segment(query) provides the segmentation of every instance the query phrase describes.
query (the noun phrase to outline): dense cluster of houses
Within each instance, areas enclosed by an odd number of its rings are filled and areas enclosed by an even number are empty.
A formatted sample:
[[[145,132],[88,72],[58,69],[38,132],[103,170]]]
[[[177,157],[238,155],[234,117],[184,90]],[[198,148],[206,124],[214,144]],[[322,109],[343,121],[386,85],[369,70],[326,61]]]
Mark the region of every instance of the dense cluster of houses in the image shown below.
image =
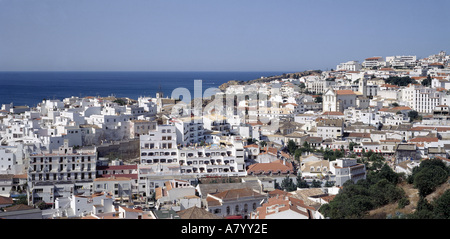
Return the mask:
[[[153,219],[168,218],[300,218],[319,219],[323,217],[318,210],[322,204],[327,203],[339,192],[339,187],[349,180],[355,182],[366,177],[366,166],[356,160],[365,152],[371,151],[383,155],[389,165],[397,172],[409,173],[422,159],[437,158],[447,162],[450,149],[449,93],[450,87],[450,56],[441,52],[423,59],[412,56],[369,57],[362,62],[354,61],[338,64],[336,70],[317,72],[305,76],[241,85],[232,85],[201,106],[174,99],[164,98],[161,92],[154,97],[141,97],[136,100],[107,97],[73,97],[60,100],[44,100],[35,107],[16,106],[12,103],[2,105],[0,114],[0,218],[87,218],[92,219],[125,218]],[[283,180],[291,180],[295,185],[298,179],[305,180],[307,184],[319,183],[317,187],[302,188],[292,191],[281,190]],[[296,156],[287,149],[290,142],[313,149]],[[323,150],[341,150],[344,156],[334,160],[324,159]],[[414,80],[405,85],[386,83],[394,77]],[[13,203],[24,197],[29,205]]]

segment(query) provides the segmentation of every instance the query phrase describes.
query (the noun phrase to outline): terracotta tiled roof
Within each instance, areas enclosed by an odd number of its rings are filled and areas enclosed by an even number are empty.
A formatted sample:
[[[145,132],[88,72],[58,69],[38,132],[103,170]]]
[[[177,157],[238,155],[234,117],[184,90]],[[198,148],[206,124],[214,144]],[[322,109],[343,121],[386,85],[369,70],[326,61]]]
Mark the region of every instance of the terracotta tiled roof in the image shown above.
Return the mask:
[[[7,212],[13,211],[30,210],[35,208],[27,205],[22,204],[18,204],[10,207],[8,207],[4,208],[4,211]]]
[[[255,196],[259,196],[263,195],[251,189],[247,188],[242,188],[240,189],[233,189],[221,192],[218,193],[213,195],[214,197],[219,198],[223,200],[233,200],[237,199],[241,197],[250,197]]]
[[[377,60],[382,58],[380,57],[371,57],[369,58],[364,59],[366,60]]]
[[[382,84],[380,87],[395,88],[399,88],[399,86],[390,84]]]
[[[255,144],[252,144],[244,146],[244,148],[259,148],[259,146]]]
[[[285,211],[291,210],[292,211],[299,214],[311,219],[312,217],[311,210],[315,210],[314,208],[306,205],[304,203],[302,200],[290,197],[281,197],[277,198],[273,197],[268,199],[268,202],[264,203],[261,207],[257,208],[259,219],[265,219],[267,215],[271,215]],[[269,210],[272,208],[277,210]]]
[[[436,137],[418,137],[414,138],[408,141],[413,142],[421,142],[419,143],[426,142],[437,142],[440,140]]]
[[[343,116],[344,114],[341,112],[334,111],[330,111],[328,112],[323,112],[322,116],[323,115],[339,115]]]
[[[178,212],[177,214],[179,215],[181,219],[218,219],[222,218],[218,216],[205,210],[195,206]]]
[[[115,176],[111,177],[107,177],[99,178],[94,179],[94,181],[124,181],[131,180],[131,178],[127,177],[120,177]]]
[[[6,205],[13,204],[13,202],[12,198],[8,197],[6,197],[0,196],[0,205]]]
[[[137,164],[133,164],[135,165],[124,165],[108,166],[99,166],[95,169],[100,170],[125,170],[136,169],[137,171]]]
[[[418,131],[431,130],[435,130],[439,132],[441,132],[450,131],[450,127],[441,127],[425,126],[417,126],[412,128],[409,130],[414,131]]]
[[[270,172],[275,173],[276,173],[280,172],[284,174],[293,172],[293,167],[291,163],[287,162],[285,163],[281,160],[277,160],[270,163],[258,163],[250,165],[247,171],[247,173],[252,174],[250,173],[259,174],[266,174]]]
[[[336,94],[339,95],[356,95],[356,93],[354,91],[350,90],[336,90]]]
[[[371,134],[369,133],[364,133],[352,132],[354,133],[349,133],[349,136],[347,137],[351,137],[364,138],[370,138]]]

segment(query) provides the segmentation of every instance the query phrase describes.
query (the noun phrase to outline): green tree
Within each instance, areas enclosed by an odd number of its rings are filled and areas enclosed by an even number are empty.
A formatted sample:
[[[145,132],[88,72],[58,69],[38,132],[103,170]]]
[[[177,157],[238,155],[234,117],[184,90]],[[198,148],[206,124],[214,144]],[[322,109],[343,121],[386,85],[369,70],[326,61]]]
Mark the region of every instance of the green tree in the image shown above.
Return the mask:
[[[14,201],[14,205],[19,204],[29,205],[28,204],[27,196],[25,195],[21,195],[19,196],[18,196],[17,200]]]
[[[450,189],[447,189],[444,193],[443,195],[442,195],[435,201],[433,209],[435,217],[439,219],[450,219]]]
[[[323,100],[322,96],[317,96],[315,99],[315,103],[322,103],[323,101]]]
[[[416,83],[418,82],[412,79],[408,76],[404,77],[392,76],[388,78],[385,81],[386,84],[391,84],[399,86],[406,86],[412,83],[414,84],[418,84]]]
[[[292,140],[289,140],[287,146],[288,150],[291,155],[294,155],[297,148],[298,148],[296,143]]]
[[[431,193],[435,190],[437,186],[443,183],[447,179],[448,175],[448,174],[444,169],[437,167],[429,167],[431,168],[426,168],[422,170],[415,175],[413,183],[415,187],[419,190],[419,195],[424,196],[425,196]]]
[[[331,202],[327,206],[323,206],[318,210],[326,217],[339,219],[352,218],[363,218],[367,215],[368,211],[387,204],[399,201],[406,197],[404,191],[394,183],[398,181],[398,175],[388,167],[383,166],[380,170],[371,172],[367,175],[366,179],[362,179],[355,183],[350,180],[344,183],[341,190]]]
[[[408,117],[410,118],[410,122],[414,122],[413,121],[420,118],[419,113],[416,111],[413,110],[408,112]]]
[[[259,141],[260,148],[261,147],[265,147],[267,144],[267,142],[266,142],[262,140],[263,141]]]
[[[296,186],[298,188],[309,188],[309,186],[307,182],[305,182],[307,181],[303,179],[301,174],[300,172],[297,176],[297,180],[295,181],[297,181]]]
[[[322,184],[323,183],[319,180],[316,180],[314,179],[311,184],[311,187],[314,188],[320,188]]]
[[[428,75],[426,79],[422,80],[421,84],[424,86],[428,86],[427,87],[431,86],[432,80],[430,75]]]
[[[424,197],[434,191],[437,186],[445,182],[449,176],[450,168],[445,165],[441,160],[435,159],[428,160],[422,161],[419,167],[413,168],[412,175],[408,179],[408,183],[412,183],[419,191],[419,195]]]
[[[355,145],[356,146],[360,145],[354,142],[352,140],[349,144],[349,150],[352,151],[353,151]]]
[[[296,189],[296,185],[294,184],[292,179],[288,176],[286,176],[285,179],[282,180],[281,187],[282,189],[288,191],[288,192],[295,191]]]

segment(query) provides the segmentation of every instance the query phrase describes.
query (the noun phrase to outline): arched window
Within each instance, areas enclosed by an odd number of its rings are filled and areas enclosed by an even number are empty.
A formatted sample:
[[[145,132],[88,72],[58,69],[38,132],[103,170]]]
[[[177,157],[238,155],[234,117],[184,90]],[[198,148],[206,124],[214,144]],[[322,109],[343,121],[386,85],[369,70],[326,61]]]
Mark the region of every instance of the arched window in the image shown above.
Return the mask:
[[[227,206],[226,211],[227,215],[230,215],[230,208],[231,207]]]
[[[235,214],[238,214],[239,212],[239,205],[236,205],[235,208]]]

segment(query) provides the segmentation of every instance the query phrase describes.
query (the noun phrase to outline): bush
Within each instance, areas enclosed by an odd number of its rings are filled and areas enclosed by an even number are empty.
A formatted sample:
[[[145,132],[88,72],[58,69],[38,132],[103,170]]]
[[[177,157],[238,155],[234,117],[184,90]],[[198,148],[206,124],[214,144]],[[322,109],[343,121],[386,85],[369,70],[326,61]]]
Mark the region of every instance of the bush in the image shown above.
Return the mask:
[[[398,208],[401,209],[405,208],[406,206],[410,204],[410,202],[407,198],[403,198],[399,200],[398,203]]]
[[[426,160],[422,162],[419,166],[413,169],[413,174],[408,178],[408,182],[413,184],[415,188],[419,189],[419,195],[424,197],[433,192],[436,188],[438,186],[446,181],[448,177],[449,173],[449,169],[442,161],[435,159],[430,160]]]
[[[398,201],[405,198],[405,192],[400,188],[396,186],[398,179],[398,175],[389,167],[383,166],[381,170],[376,172],[371,172],[366,179],[359,180],[355,185],[352,181],[347,181],[339,193],[328,205],[319,209],[320,212],[326,217],[335,219],[362,218],[366,215],[368,211],[390,203]]]

